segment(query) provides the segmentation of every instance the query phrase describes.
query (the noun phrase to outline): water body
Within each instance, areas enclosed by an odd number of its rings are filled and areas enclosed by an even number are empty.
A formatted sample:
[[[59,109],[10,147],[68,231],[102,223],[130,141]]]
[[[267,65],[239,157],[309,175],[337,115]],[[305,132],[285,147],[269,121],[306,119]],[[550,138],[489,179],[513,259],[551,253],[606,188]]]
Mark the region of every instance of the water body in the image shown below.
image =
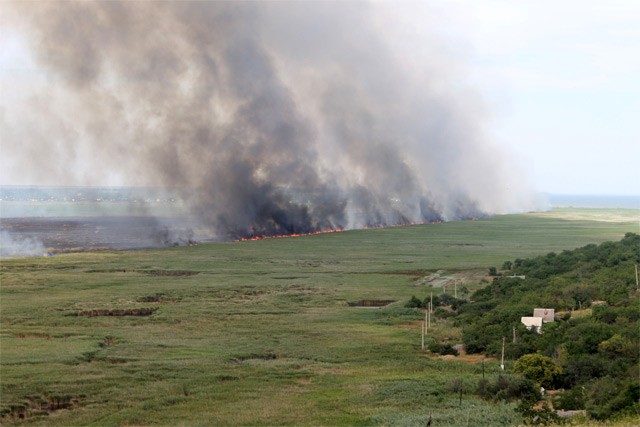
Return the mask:
[[[546,194],[549,204],[553,207],[597,208],[609,208],[632,209],[640,209],[640,195],[568,195]]]

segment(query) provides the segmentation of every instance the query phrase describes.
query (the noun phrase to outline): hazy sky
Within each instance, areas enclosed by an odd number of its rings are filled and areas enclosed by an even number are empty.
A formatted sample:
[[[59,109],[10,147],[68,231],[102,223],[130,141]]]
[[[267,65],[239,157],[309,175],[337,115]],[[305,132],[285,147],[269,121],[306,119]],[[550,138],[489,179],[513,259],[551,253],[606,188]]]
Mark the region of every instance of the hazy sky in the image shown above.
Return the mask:
[[[493,116],[490,130],[496,141],[514,151],[520,164],[527,172],[536,190],[557,193],[604,194],[640,194],[640,3],[635,0],[559,0],[512,1],[504,0],[450,0],[439,4],[450,33],[467,57],[474,86],[483,94]]]
[[[405,50],[408,59],[415,58],[416,64],[427,62],[434,53],[432,41],[428,51],[421,50],[421,38],[440,37],[438,55],[449,58],[461,80],[460,89],[478,92],[487,107],[482,111],[488,121],[487,129],[492,140],[510,154],[496,161],[512,160],[516,167],[521,168],[536,191],[578,194],[640,194],[640,7],[638,0],[534,0],[530,1],[488,0],[446,0],[394,3],[391,14],[387,3],[380,17],[380,31],[387,32],[390,44],[397,49]],[[0,115],[21,97],[21,88],[31,88],[33,82],[49,78],[46,71],[37,67],[19,31],[7,23],[10,18],[0,3]],[[0,184],[29,184],[20,180],[15,168],[6,168],[11,156],[2,140],[7,129],[0,129]]]

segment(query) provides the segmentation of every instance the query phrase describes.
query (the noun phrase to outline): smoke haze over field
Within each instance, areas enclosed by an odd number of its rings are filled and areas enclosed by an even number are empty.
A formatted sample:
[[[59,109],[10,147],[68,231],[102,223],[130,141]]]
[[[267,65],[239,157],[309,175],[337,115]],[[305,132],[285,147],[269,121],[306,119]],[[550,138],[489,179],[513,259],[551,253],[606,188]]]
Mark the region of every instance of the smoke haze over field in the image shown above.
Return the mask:
[[[0,259],[4,258],[19,257],[27,257],[40,256],[45,255],[46,251],[42,242],[35,238],[16,238],[8,232],[4,230],[0,230]]]
[[[12,89],[9,102],[0,103],[4,165],[19,170],[31,184],[94,184],[160,185],[180,195],[200,222],[229,237],[302,233],[325,229],[457,219],[530,208],[530,195],[508,161],[484,136],[485,115],[479,101],[467,90],[455,71],[454,62],[442,53],[442,41],[434,35],[426,40],[405,40],[406,33],[385,9],[392,5],[354,2],[45,2],[5,4],[2,19],[26,39],[45,75],[36,83]]]

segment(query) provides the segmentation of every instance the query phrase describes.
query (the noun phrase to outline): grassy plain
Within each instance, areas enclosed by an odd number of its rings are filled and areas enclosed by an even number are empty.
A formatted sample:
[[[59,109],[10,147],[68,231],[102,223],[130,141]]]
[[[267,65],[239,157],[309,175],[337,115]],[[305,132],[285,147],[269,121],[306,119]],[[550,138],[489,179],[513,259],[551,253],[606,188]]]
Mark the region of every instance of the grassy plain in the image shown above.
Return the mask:
[[[437,426],[486,425],[516,425],[520,420],[511,405],[493,404],[477,399],[473,392],[482,371],[480,364],[434,357],[420,350],[420,320],[423,314],[402,307],[412,294],[422,298],[434,289],[424,278],[441,269],[441,275],[467,274],[470,289],[479,285],[474,280],[490,266],[501,266],[501,262],[620,238],[627,232],[638,232],[638,210],[613,222],[599,210],[575,210],[573,219],[535,214],[509,215],[475,221],[352,231],[304,237],[150,250],[69,254],[46,258],[2,260],[0,275],[0,366],[2,423],[59,425],[424,425],[429,413]],[[86,316],[92,310],[136,310],[144,308],[158,308],[151,316]],[[346,303],[364,299],[397,300],[385,308],[353,308]],[[449,323],[436,324],[433,336],[456,336]],[[484,373],[491,378],[499,372],[498,361],[487,361]],[[461,402],[450,386],[460,377],[465,387]]]

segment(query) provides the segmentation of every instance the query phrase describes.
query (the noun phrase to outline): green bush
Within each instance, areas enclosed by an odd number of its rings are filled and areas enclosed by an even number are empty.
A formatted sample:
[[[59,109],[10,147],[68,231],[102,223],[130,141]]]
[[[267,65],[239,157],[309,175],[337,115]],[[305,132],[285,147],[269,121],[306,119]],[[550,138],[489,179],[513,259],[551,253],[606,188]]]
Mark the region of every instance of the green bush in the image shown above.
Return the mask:
[[[440,344],[436,342],[428,344],[428,350],[433,353],[444,355],[451,355],[458,356],[459,352],[450,344],[446,343]]]
[[[613,415],[638,404],[640,397],[640,385],[633,379],[622,382],[613,377],[607,376],[593,382],[589,388],[589,394],[586,408],[590,417],[599,420],[604,420],[609,418]]]
[[[525,378],[501,374],[496,378],[494,382],[484,379],[479,380],[476,390],[477,394],[481,397],[487,400],[498,401],[509,401],[518,400],[533,401],[537,402],[540,397],[540,391],[533,381]]]
[[[441,305],[440,296],[435,295],[437,296],[430,297],[432,296],[427,296],[423,301],[423,307],[428,308],[430,303],[432,302],[432,308],[440,307],[439,306]]]
[[[434,316],[439,319],[444,319],[457,316],[456,315],[455,311],[450,311],[445,309],[441,307],[437,307],[434,312]]]
[[[541,425],[545,426],[550,425],[556,425],[562,423],[563,421],[557,414],[548,402],[544,402],[539,406],[534,403],[534,402],[523,400],[515,410],[522,415],[527,425]]]
[[[410,299],[405,305],[405,307],[410,308],[422,308],[424,307],[423,302],[414,295],[410,298]]]
[[[514,372],[520,374],[529,379],[541,385],[546,388],[551,388],[562,373],[562,369],[556,364],[554,360],[546,356],[539,354],[526,354],[518,359],[515,363],[513,367]]]
[[[558,409],[569,410],[581,410],[585,409],[586,393],[585,389],[582,387],[576,387],[576,388],[563,391],[553,399],[553,403],[554,407]]]

